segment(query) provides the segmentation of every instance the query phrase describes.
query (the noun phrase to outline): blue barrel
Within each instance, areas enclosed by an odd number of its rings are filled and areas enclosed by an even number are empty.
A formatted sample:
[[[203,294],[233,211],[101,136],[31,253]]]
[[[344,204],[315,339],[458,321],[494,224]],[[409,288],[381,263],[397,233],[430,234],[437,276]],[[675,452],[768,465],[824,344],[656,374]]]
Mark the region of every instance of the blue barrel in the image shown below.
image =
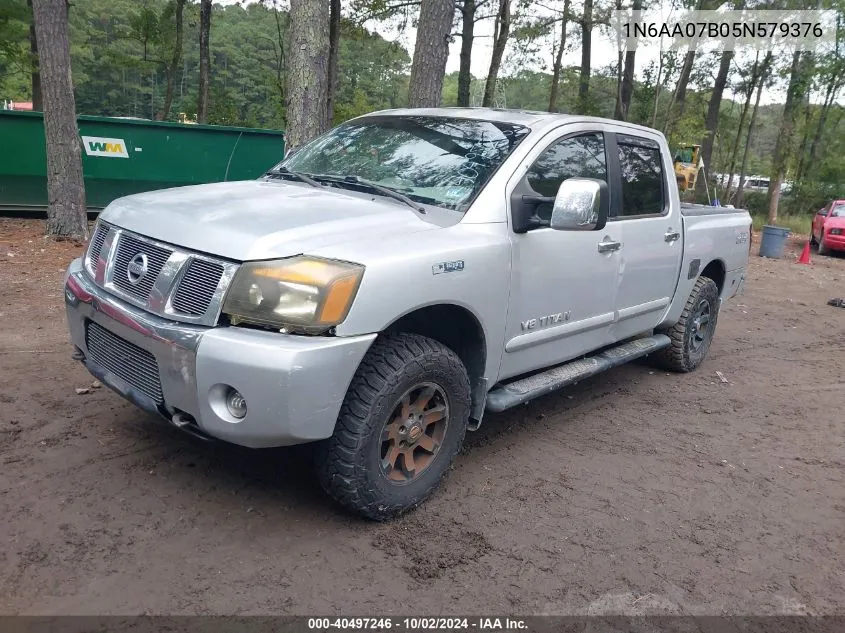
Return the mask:
[[[791,233],[790,229],[780,227],[765,225],[762,229],[762,237],[760,246],[759,255],[763,257],[774,258],[781,258],[783,254],[785,244]]]

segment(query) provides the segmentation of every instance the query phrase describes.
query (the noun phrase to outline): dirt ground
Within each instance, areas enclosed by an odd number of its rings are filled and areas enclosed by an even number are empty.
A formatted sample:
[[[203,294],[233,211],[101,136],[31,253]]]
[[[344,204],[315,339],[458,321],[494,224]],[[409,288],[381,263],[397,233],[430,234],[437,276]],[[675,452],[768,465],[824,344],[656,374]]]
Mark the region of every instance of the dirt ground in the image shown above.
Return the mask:
[[[509,413],[487,418],[481,430],[469,435],[464,453],[438,493],[419,510],[387,525],[364,522],[341,512],[319,491],[303,448],[256,451],[200,442],[156,423],[104,387],[77,394],[94,380],[70,355],[61,290],[62,270],[82,246],[44,240],[42,221],[0,220],[0,613],[15,614],[524,614],[845,614],[845,310],[825,305],[828,298],[845,295],[845,257],[814,257],[811,267],[794,264],[798,241],[783,260],[752,259],[746,293],[724,306],[709,360],[693,375],[669,375],[640,364],[623,367]]]

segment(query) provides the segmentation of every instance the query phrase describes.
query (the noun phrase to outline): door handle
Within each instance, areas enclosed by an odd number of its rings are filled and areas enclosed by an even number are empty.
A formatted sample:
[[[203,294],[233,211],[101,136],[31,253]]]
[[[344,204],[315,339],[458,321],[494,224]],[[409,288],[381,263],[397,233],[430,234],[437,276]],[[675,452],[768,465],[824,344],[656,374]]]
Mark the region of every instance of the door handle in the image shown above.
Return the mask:
[[[597,248],[598,248],[598,252],[603,253],[617,251],[622,247],[622,243],[618,241],[613,241],[606,238],[602,242],[598,243]]]
[[[665,241],[670,243],[679,240],[681,236],[680,232],[674,231],[670,228],[669,231],[665,233],[664,237]]]

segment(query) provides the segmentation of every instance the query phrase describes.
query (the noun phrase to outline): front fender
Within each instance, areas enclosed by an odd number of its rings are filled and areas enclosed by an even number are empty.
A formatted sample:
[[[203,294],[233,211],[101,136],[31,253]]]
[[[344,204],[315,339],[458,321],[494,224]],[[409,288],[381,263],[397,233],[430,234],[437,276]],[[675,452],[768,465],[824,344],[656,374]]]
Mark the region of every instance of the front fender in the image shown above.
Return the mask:
[[[369,245],[369,253],[362,252],[362,246],[348,245],[315,254],[364,263],[366,269],[353,305],[345,321],[335,329],[338,336],[348,336],[381,332],[402,317],[418,309],[433,305],[452,304],[464,308],[474,316],[483,329],[487,347],[485,377],[493,381],[498,373],[507,315],[510,273],[510,245],[507,239],[505,224],[474,225],[458,225],[375,246]]]

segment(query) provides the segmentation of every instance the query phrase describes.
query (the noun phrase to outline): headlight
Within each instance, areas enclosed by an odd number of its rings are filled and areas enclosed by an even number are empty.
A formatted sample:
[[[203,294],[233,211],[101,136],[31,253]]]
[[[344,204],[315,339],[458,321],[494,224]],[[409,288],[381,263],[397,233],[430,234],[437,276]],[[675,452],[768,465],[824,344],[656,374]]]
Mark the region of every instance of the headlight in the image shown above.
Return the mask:
[[[364,271],[363,265],[304,256],[298,256],[279,260],[245,263],[238,269],[224,303],[223,312],[228,315],[233,325],[242,322],[279,328],[291,326],[309,331],[323,331],[342,322],[346,317],[358,288]]]
[[[831,235],[841,235],[842,233],[842,229],[840,228],[834,228],[829,231],[830,236]]]

